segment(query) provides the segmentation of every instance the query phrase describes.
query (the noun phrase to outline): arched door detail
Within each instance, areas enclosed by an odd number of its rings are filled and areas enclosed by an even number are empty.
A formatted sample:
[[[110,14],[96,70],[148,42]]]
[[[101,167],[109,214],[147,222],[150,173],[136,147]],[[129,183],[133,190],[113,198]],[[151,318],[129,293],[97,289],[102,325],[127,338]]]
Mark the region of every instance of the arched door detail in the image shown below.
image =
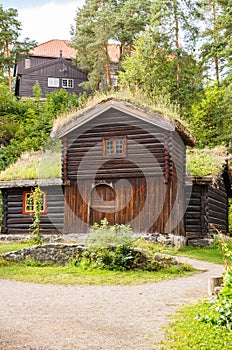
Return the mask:
[[[110,225],[114,225],[115,223],[116,200],[116,193],[112,187],[108,184],[101,184],[103,183],[95,185],[91,192],[90,209],[90,225],[93,225],[96,221],[96,223],[100,224],[102,219],[106,218]]]

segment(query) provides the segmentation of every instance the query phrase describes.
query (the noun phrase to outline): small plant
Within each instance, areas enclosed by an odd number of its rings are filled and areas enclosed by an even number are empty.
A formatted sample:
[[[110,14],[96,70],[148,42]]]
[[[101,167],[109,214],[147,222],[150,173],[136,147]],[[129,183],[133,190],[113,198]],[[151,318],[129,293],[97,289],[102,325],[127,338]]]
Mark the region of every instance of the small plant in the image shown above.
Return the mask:
[[[122,244],[125,245],[132,245],[135,240],[134,236],[133,236],[131,227],[123,224],[109,225],[109,224],[106,218],[104,218],[99,226],[96,222],[91,228],[90,226],[89,236],[86,243],[87,247],[91,248],[92,250],[102,248],[107,248],[111,246],[114,246]]]
[[[43,242],[43,237],[41,233],[41,226],[40,228],[41,222],[41,214],[43,210],[44,198],[44,194],[39,187],[38,188],[37,186],[28,199],[28,203],[33,209],[34,207],[33,221],[32,225],[30,225],[29,229],[31,233],[30,242],[34,244],[42,244]]]
[[[197,315],[197,319],[200,321],[214,325],[225,327],[232,332],[232,262],[231,264],[232,258],[232,251],[229,247],[227,242],[224,237],[220,231],[216,229],[219,237],[218,241],[221,245],[223,253],[224,263],[226,270],[224,273],[223,282],[223,287],[221,291],[216,298],[215,297],[211,306],[216,312],[216,316],[213,317]]]
[[[154,245],[145,242],[141,239],[136,239],[132,232],[130,226],[115,224],[117,225],[110,226],[107,220],[103,219],[100,225],[95,223],[90,229],[90,234],[86,244],[86,248],[81,257],[77,257],[76,261],[71,263],[86,268],[94,268],[123,271],[130,270],[157,271],[163,268],[168,268],[174,264],[173,259],[169,257],[159,257],[155,254]]]
[[[90,233],[86,243],[86,249],[82,256],[76,263],[87,268],[93,267],[102,269],[115,270],[127,270],[134,268],[137,255],[138,255],[133,245],[135,239],[129,226],[115,224],[117,225],[110,226],[106,218],[102,220],[100,225],[96,223],[90,228]]]

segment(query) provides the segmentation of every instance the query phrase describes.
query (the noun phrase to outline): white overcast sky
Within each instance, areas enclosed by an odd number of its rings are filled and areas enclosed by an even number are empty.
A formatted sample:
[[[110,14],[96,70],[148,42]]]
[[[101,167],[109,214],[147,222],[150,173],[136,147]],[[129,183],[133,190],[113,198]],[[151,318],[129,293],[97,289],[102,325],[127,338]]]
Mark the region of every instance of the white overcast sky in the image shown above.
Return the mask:
[[[42,43],[52,39],[63,39],[70,40],[71,38],[70,32],[71,26],[76,22],[74,21],[78,8],[82,7],[84,3],[84,0],[12,0],[0,0],[0,5],[2,5],[4,10],[10,8],[14,8],[18,10],[18,19],[22,25],[22,29],[20,38],[23,39],[27,37],[40,43]]]

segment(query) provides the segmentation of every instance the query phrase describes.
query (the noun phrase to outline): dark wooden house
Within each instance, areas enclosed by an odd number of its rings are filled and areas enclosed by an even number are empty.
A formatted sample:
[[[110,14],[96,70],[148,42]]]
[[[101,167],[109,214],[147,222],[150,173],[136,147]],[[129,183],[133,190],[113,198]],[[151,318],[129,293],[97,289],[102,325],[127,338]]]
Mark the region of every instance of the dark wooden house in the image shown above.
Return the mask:
[[[23,59],[16,63],[14,76],[16,77],[15,95],[24,97],[28,96],[33,97],[33,87],[38,80],[44,97],[48,93],[62,88],[67,90],[70,93],[79,94],[83,92],[83,88],[79,85],[83,82],[87,81],[87,74],[81,71],[73,65],[72,61],[77,54],[76,50],[71,47],[71,42],[66,40],[51,40],[37,46]],[[108,52],[112,63],[111,66],[111,77],[115,84],[117,83],[117,66],[119,59],[119,47],[114,44],[108,44]]]
[[[186,220],[186,236],[188,239],[203,238],[218,233],[217,230],[225,234],[229,233],[228,220],[229,207],[228,198],[232,198],[232,179],[229,167],[228,161],[224,161],[223,168],[220,173],[215,176],[210,175],[206,176],[195,176],[187,178],[186,185],[186,199],[187,203]]]
[[[98,103],[92,107],[76,112],[65,119],[57,122],[52,131],[53,138],[62,140],[62,161],[58,168],[63,170],[61,178],[47,179],[41,175],[39,180],[25,180],[9,179],[0,182],[0,188],[2,192],[3,212],[1,234],[18,234],[27,233],[32,220],[33,208],[27,200],[34,188],[40,186],[44,194],[43,212],[41,218],[43,234],[88,234],[89,226],[106,218],[110,224],[129,224],[135,233],[172,233],[190,238],[204,238],[213,233],[211,223],[224,232],[228,232],[228,197],[232,197],[232,181],[228,163],[217,177],[199,175],[186,178],[186,145],[193,146],[194,140],[178,121],[165,117],[160,113],[145,109],[129,102],[113,98],[109,98]],[[49,161],[50,166],[54,167],[53,163]]]
[[[110,98],[83,112],[74,114],[53,130],[52,136],[62,140],[63,149],[62,168],[62,175],[64,186],[64,234],[88,232],[89,225],[100,222],[105,216],[110,224],[130,224],[135,232],[148,232],[173,233],[185,236],[184,212],[185,208],[185,145],[193,145],[193,140],[180,124],[173,120],[164,118],[162,114],[146,110],[128,102]]]
[[[60,40],[51,40],[39,45],[30,52],[27,57],[17,63],[15,70],[16,83],[15,90],[15,96],[33,96],[33,87],[38,80],[44,97],[48,93],[62,88],[66,89],[69,93],[79,94],[83,92],[83,88],[79,84],[87,80],[87,74],[82,72],[72,64],[72,60],[75,56],[76,52],[70,45],[70,41]]]
[[[29,229],[33,222],[33,215],[34,211],[33,204],[27,202],[29,197],[34,189],[39,186],[45,195],[44,196],[43,210],[41,216],[41,228],[44,235],[59,234],[63,232],[64,212],[64,204],[63,189],[61,179],[42,179],[38,180],[25,180],[3,181],[0,182],[0,186],[2,194],[2,216],[1,233],[10,235],[23,234],[29,234]]]

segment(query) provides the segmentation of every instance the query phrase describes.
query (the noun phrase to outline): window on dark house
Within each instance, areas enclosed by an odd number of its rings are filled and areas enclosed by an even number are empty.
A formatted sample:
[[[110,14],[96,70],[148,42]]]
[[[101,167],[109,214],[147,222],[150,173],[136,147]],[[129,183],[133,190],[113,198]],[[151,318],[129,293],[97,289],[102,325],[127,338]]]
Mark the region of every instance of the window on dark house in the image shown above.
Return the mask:
[[[33,196],[33,192],[31,191],[26,191],[24,192],[23,193],[23,214],[32,214],[36,212],[36,202]],[[41,201],[40,206],[41,214],[45,214],[46,212],[46,193],[42,192],[41,197]]]
[[[126,137],[117,137],[113,138],[104,138],[103,141],[103,156],[106,157],[125,157],[126,155]]]
[[[48,78],[48,87],[59,87],[59,78]]]
[[[72,79],[62,79],[62,88],[74,88],[74,80]]]
[[[31,66],[31,62],[30,58],[25,58],[25,69],[29,69]]]

